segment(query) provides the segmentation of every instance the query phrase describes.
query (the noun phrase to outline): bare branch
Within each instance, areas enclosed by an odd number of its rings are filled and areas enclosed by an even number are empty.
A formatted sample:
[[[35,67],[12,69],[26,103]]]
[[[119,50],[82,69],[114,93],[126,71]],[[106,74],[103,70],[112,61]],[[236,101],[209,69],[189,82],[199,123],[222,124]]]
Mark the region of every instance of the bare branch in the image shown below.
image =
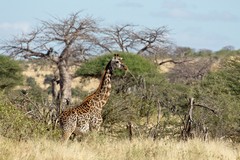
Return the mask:
[[[202,104],[194,104],[194,106],[202,107],[203,108],[211,111],[215,114],[218,114],[216,113],[218,112],[213,109],[209,107]]]
[[[139,33],[134,33],[135,40],[138,41],[141,46],[142,44],[142,48],[136,53],[139,54],[140,54],[146,51],[149,51],[149,49],[154,49],[154,46],[161,46],[166,43],[167,43],[167,36],[168,32],[169,32],[165,26],[154,29],[151,29],[147,28],[138,32]]]
[[[196,58],[194,59],[184,63],[178,63],[178,65],[175,65],[170,72],[169,77],[170,81],[175,82],[181,82],[187,84],[191,84],[197,81],[197,80],[201,80],[210,70],[211,67],[213,63],[213,59],[206,58],[202,59],[198,59]]]
[[[101,39],[105,41],[105,44],[109,44],[108,46],[112,48],[107,50],[120,50],[123,52],[128,52],[130,48],[132,48],[134,44],[134,40],[132,35],[134,26],[129,24],[124,24],[126,25],[116,25],[109,28],[106,28],[102,30],[103,38]],[[103,45],[106,46],[108,45]],[[115,47],[112,47],[113,46]]]
[[[179,64],[191,61],[193,60],[188,60],[176,61],[172,59],[164,61],[163,61],[157,64],[162,65],[164,64],[167,63]]]

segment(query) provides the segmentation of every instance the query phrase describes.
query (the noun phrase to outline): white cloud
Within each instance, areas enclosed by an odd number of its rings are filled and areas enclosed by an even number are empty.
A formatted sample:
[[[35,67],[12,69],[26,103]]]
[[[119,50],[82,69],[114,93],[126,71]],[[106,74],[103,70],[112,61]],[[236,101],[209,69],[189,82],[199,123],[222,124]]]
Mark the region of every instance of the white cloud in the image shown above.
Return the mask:
[[[0,28],[3,32],[3,30],[8,31],[19,32],[23,32],[25,33],[29,31],[30,29],[30,24],[25,22],[17,22],[13,23],[5,22],[4,23],[0,23]]]
[[[176,45],[183,46],[191,46],[192,48],[199,49],[210,49],[214,51],[216,51],[220,49],[224,46],[230,44],[227,42],[231,40],[230,39],[229,37],[216,32],[213,32],[205,30],[201,27],[189,27],[187,28],[177,32],[179,33],[174,35],[174,39],[176,39],[178,40],[178,44]]]
[[[187,8],[187,4],[178,0],[179,1],[170,1],[164,0],[166,1],[163,1],[161,5],[163,7],[161,8],[168,9],[182,9]]]
[[[240,17],[229,12],[224,11],[220,12],[216,11],[212,11],[203,13],[195,12],[187,10],[181,9],[171,9],[173,10],[168,10],[156,12],[151,15],[158,16],[160,16],[164,18],[176,19],[180,20],[184,20],[201,21],[212,21],[229,22],[236,22],[240,20]]]
[[[153,12],[152,15],[156,16],[160,16],[164,18],[174,19],[178,20],[182,20],[201,21],[211,21],[230,22],[236,22],[240,20],[240,18],[239,16],[232,13],[230,12],[232,11],[220,10],[199,10],[197,9],[199,8],[194,5],[188,4],[181,1],[163,1],[161,4],[161,6],[160,11]]]
[[[203,13],[198,13],[200,14],[195,13],[194,18],[195,16],[198,20],[209,21],[216,21],[231,22],[238,21],[239,19],[239,17],[238,16],[226,11],[220,11],[222,12],[216,11],[209,11],[211,12]]]
[[[143,5],[137,2],[129,1],[125,1],[117,4],[118,7],[122,7],[127,8],[125,7],[130,8],[142,8],[143,6]]]

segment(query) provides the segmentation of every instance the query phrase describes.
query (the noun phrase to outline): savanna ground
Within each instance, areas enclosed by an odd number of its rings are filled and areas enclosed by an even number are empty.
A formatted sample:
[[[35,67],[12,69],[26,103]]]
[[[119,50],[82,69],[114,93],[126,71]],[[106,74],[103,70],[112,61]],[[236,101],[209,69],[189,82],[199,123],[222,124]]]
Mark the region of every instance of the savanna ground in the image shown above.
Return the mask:
[[[0,160],[46,160],[59,160],[63,159],[72,160],[128,160],[149,160],[153,159],[160,160],[201,160],[240,160],[240,144],[225,140],[215,140],[203,141],[199,139],[192,139],[187,141],[183,141],[174,139],[158,139],[154,141],[150,138],[135,138],[131,141],[126,138],[114,138],[110,136],[99,134],[101,135],[90,135],[80,142],[74,141],[75,142],[69,141],[66,145],[62,145],[58,139],[56,140],[45,138],[33,138],[21,140],[11,139],[0,136]],[[50,73],[45,72],[44,68],[38,69],[40,68],[28,67],[33,70],[28,70],[23,74],[34,77],[39,85],[44,83],[44,76]],[[86,92],[96,87],[99,82],[91,83],[87,80],[85,84],[91,84],[85,89],[81,86],[77,86]],[[78,84],[82,80],[77,79],[75,83]],[[42,85],[41,88],[46,88],[48,85]],[[172,67],[167,66],[167,69]]]
[[[71,160],[126,160],[149,160],[153,159],[162,160],[192,160],[240,160],[240,145],[224,141],[218,140],[204,141],[197,139],[186,141],[167,140],[165,139],[153,141],[152,139],[133,139],[131,142],[127,139],[116,139],[104,137],[100,135],[91,135],[81,142],[73,141],[75,142],[69,141],[68,144],[62,145],[59,141],[55,141],[46,139],[36,139],[24,141],[17,141],[0,137],[0,159],[7,160],[60,160],[64,159]]]

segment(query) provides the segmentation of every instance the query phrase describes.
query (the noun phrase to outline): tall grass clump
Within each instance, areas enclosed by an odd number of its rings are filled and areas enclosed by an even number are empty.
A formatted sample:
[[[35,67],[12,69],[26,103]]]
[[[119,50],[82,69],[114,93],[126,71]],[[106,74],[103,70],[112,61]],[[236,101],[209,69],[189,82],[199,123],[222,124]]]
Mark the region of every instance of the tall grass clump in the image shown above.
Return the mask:
[[[154,141],[151,139],[133,139],[132,141],[107,138],[99,139],[99,136],[92,139],[85,140],[80,143],[76,142],[69,142],[68,144],[62,145],[58,142],[50,140],[43,139],[24,141],[20,142],[0,137],[0,154],[2,159],[20,159],[43,160],[47,159],[50,160],[68,159],[81,160],[123,160],[127,159],[136,160],[202,160],[236,160],[240,159],[240,144],[234,144],[224,141],[211,141],[205,142],[198,139],[194,139],[187,141],[164,140]]]

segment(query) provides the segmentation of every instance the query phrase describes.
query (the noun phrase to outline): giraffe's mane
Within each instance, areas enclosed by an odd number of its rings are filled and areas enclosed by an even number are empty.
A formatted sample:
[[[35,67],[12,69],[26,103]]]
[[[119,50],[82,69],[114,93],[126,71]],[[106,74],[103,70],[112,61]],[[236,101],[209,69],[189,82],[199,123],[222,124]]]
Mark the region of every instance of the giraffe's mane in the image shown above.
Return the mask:
[[[102,75],[100,83],[97,89],[91,94],[84,98],[83,102],[79,105],[81,105],[86,103],[93,98],[96,94],[96,93],[100,92],[101,89],[104,81],[105,76],[107,72],[107,70],[105,69],[103,74]]]
[[[80,109],[78,108],[86,109],[85,107],[91,99],[93,99],[93,98],[102,88],[105,77],[109,69],[111,70],[111,65],[110,67],[111,63],[111,59],[106,66],[103,74],[102,75],[100,83],[97,89],[92,93],[83,99],[83,101],[78,105],[77,105],[74,107],[72,108],[78,109],[76,108]],[[113,71],[110,71],[110,75],[111,73]],[[87,108],[89,108],[88,106]]]
[[[84,103],[86,101],[87,102],[90,98],[91,100],[93,96],[100,91],[103,85],[104,80],[107,72],[109,70],[111,63],[111,59],[106,66],[103,74],[102,75],[99,86],[98,87],[94,92],[85,98],[84,99],[82,103]],[[110,73],[112,72],[111,70]]]

